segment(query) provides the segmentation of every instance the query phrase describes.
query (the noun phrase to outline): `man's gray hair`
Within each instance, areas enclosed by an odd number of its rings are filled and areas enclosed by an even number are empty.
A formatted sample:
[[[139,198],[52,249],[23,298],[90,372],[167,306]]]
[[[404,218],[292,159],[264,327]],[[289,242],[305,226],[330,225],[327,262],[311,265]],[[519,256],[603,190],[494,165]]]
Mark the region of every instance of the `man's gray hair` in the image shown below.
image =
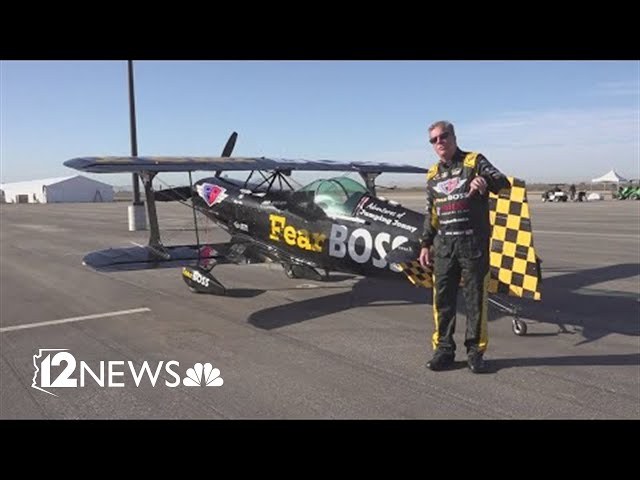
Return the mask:
[[[449,132],[451,135],[455,136],[455,133],[454,126],[451,122],[443,120],[435,122],[428,127],[428,133],[429,133],[436,128],[440,127],[441,128],[445,131]]]

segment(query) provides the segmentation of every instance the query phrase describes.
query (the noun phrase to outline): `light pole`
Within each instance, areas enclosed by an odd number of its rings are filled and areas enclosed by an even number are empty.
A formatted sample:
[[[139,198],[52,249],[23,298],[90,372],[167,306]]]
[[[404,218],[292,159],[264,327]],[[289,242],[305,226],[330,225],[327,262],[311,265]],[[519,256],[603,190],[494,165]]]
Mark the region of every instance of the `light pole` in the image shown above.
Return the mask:
[[[129,231],[146,230],[146,218],[144,204],[140,199],[139,176],[136,172],[132,174],[133,188],[133,203],[128,207]],[[131,157],[137,157],[137,136],[136,127],[135,104],[134,82],[133,73],[133,64],[132,60],[128,60],[128,75],[129,97],[130,128],[131,148]]]

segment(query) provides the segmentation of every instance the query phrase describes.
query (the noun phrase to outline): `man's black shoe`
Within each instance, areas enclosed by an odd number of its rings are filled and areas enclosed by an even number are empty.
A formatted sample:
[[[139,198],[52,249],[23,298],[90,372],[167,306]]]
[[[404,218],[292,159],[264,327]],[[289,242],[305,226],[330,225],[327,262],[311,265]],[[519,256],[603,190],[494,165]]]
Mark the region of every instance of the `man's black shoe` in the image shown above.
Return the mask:
[[[484,373],[488,370],[485,362],[483,358],[483,354],[475,352],[468,355],[468,368],[474,373]]]
[[[453,365],[455,356],[454,353],[448,352],[436,352],[433,357],[426,365],[426,367],[433,371],[441,371],[447,369]]]

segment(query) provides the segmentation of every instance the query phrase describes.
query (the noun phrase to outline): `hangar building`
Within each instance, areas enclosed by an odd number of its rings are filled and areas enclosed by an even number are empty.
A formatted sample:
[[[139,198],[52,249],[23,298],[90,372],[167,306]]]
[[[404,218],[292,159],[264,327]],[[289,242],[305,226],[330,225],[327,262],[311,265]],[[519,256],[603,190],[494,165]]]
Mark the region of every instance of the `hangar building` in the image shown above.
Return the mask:
[[[5,203],[50,203],[83,202],[112,202],[114,197],[114,191],[111,185],[79,175],[36,180],[0,184]]]

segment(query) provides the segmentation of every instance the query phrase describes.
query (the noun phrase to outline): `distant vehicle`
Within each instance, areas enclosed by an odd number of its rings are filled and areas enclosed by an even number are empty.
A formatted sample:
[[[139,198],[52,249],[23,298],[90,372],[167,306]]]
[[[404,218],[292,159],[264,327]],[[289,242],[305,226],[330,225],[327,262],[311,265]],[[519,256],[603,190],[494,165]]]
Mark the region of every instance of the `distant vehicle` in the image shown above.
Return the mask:
[[[588,202],[595,201],[599,201],[604,200],[604,198],[602,194],[596,192],[592,192],[587,195],[586,196],[586,201],[590,201]]]
[[[640,200],[640,186],[629,185],[624,187],[619,187],[618,192],[614,194],[614,198],[621,200],[629,199],[634,200]]]
[[[569,198],[568,194],[561,189],[557,184],[553,189],[547,191],[542,194],[542,201],[545,202],[549,201],[552,202],[566,202]]]

